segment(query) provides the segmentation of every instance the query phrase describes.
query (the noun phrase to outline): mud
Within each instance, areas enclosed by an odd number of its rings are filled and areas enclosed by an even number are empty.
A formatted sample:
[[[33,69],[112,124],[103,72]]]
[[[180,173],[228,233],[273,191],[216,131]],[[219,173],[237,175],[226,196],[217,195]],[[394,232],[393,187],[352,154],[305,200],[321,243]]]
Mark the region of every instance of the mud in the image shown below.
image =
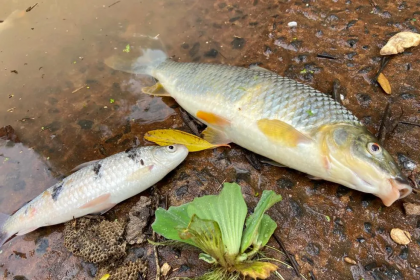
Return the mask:
[[[268,0],[240,1],[213,0],[209,1],[177,1],[173,0],[88,2],[79,0],[68,2],[44,1],[26,13],[35,3],[27,0],[17,1],[0,0],[0,86],[0,128],[11,124],[21,143],[0,139],[0,212],[11,213],[50,186],[80,163],[101,158],[140,144],[149,144],[142,138],[146,131],[161,128],[175,128],[192,132],[175,101],[169,98],[151,97],[141,93],[141,87],[153,83],[150,79],[111,70],[104,65],[103,59],[123,51],[128,43],[134,50],[146,36],[156,37],[169,56],[178,61],[194,61],[246,66],[254,64],[309,85],[327,94],[337,93],[343,104],[350,110],[374,133],[378,133],[388,101],[394,125],[386,134],[384,145],[414,184],[419,184],[420,144],[420,47],[415,47],[391,58],[382,72],[390,81],[393,93],[387,96],[374,80],[381,65],[380,49],[393,34],[406,30],[420,32],[420,4],[416,1],[280,1]],[[258,163],[243,148],[233,145],[231,149],[223,148],[191,154],[183,164],[145,194],[160,197],[160,206],[166,207],[190,201],[195,197],[218,192],[223,181],[236,181],[242,186],[245,199],[252,209],[263,189],[272,189],[285,198],[268,212],[280,226],[275,233],[284,243],[287,250],[296,260],[303,275],[308,279],[420,279],[420,221],[418,217],[404,214],[403,202],[420,203],[418,192],[389,207],[384,207],[378,198],[323,181],[313,181],[300,172]],[[3,279],[92,279],[98,276],[97,268],[70,253],[63,245],[63,224],[42,229],[14,239],[0,249],[0,274]],[[172,268],[167,277],[198,276],[210,268],[198,259],[198,250],[187,248],[158,247],[159,264],[168,263]],[[144,257],[148,264],[147,279],[156,279],[155,252],[150,244],[127,246],[127,256],[133,262]],[[136,196],[120,204],[105,215],[107,220],[124,219],[140,197]],[[398,245],[390,239],[390,230],[397,227],[412,234],[412,242],[407,245]],[[292,269],[280,265],[279,273],[286,279],[299,279]],[[290,21],[297,21],[297,27],[287,27]],[[150,229],[145,231],[147,239],[152,237]],[[346,257],[354,260],[356,264],[345,262]],[[269,245],[279,248],[274,239]]]

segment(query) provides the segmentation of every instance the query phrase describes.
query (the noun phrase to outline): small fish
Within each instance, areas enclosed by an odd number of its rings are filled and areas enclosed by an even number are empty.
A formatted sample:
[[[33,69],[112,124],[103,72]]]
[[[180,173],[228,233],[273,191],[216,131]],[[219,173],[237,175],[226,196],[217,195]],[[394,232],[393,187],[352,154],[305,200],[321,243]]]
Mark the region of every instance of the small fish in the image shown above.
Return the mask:
[[[176,62],[168,59],[163,51],[146,49],[142,55],[134,60],[127,60],[120,56],[114,56],[105,60],[106,64],[112,68],[130,73],[151,75],[159,81],[156,85],[143,89],[144,93],[160,96],[172,96],[180,106],[208,126],[203,133],[205,139],[214,144],[227,144],[232,142],[281,164],[306,173],[315,177],[338,183],[353,189],[376,195],[388,206],[411,193],[412,189],[389,153],[379,144],[377,139],[369,132],[351,112],[328,96],[313,88],[259,67],[246,68],[224,65]]]
[[[23,235],[41,227],[58,224],[92,213],[104,213],[122,201],[143,191],[159,181],[182,162],[189,155],[186,147],[182,145],[172,145],[170,146],[153,146],[134,148],[88,164],[48,189],[24,206],[11,216],[0,213],[0,248],[13,234]]]

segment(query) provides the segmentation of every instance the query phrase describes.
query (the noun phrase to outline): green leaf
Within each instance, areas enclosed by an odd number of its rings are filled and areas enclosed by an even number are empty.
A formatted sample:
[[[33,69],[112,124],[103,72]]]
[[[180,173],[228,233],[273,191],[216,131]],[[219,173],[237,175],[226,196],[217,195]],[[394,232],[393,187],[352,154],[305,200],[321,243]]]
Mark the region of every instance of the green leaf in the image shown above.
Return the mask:
[[[259,227],[258,230],[257,240],[256,243],[260,245],[258,246],[261,247],[265,246],[274,232],[277,227],[277,223],[266,214],[264,214]]]
[[[246,228],[243,235],[241,245],[241,253],[245,252],[253,243],[258,246],[257,242],[258,238],[258,230],[264,214],[269,208],[277,202],[281,201],[282,199],[281,195],[277,195],[276,192],[264,190],[262,196],[255,209],[253,214],[248,217],[246,221]]]
[[[227,258],[228,257],[234,258],[239,252],[242,237],[243,227],[247,212],[247,207],[242,195],[240,186],[235,183],[224,183],[224,187],[219,195],[210,195],[194,199],[190,204],[187,210],[189,216],[197,215],[201,219],[211,220],[216,221],[222,234],[222,239],[226,249]]]
[[[167,210],[162,208],[158,208],[155,213],[156,218],[154,223],[152,225],[152,229],[157,233],[163,236],[168,239],[176,240],[190,244],[194,246],[198,246],[191,240],[183,239],[179,236],[179,232],[180,228],[184,229],[188,227],[190,220],[190,218],[187,213],[187,209],[189,205],[189,203],[176,207],[171,207]]]
[[[180,238],[184,240],[189,239],[199,248],[207,254],[202,256],[201,255],[202,259],[208,262],[212,263],[217,262],[223,266],[226,264],[224,257],[225,253],[224,246],[221,233],[219,226],[216,221],[210,220],[201,219],[196,215],[194,214],[191,219],[191,221],[187,228],[186,228],[179,233]]]

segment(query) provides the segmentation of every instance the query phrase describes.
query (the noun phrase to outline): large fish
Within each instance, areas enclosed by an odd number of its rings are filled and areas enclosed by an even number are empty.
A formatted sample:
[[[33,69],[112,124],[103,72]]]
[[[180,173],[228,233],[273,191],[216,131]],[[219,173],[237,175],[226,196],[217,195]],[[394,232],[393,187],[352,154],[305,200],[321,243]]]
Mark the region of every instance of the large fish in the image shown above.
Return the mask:
[[[104,213],[120,202],[141,192],[159,181],[182,162],[186,158],[188,151],[184,145],[173,145],[161,147],[155,146],[133,148],[98,161],[92,162],[59,182],[42,193],[11,216],[0,214],[0,248],[13,234],[22,235],[41,227],[62,223],[78,217],[93,213]]]
[[[364,127],[352,113],[331,98],[315,89],[261,68],[246,68],[224,65],[175,62],[167,58],[163,52],[158,50],[145,50],[143,56],[131,61],[124,60],[120,57],[114,56],[105,60],[106,64],[115,69],[131,73],[150,75],[158,79],[158,83],[152,87],[144,88],[143,92],[154,95],[167,95],[173,97],[179,105],[208,126],[203,133],[206,140],[215,143],[225,143],[233,142],[247,149],[264,156],[281,164],[323,179],[341,184],[350,188],[375,195],[381,198],[385,205],[389,206],[398,199],[407,196],[413,190],[388,152],[379,144],[377,139]],[[167,93],[158,93],[163,87]]]

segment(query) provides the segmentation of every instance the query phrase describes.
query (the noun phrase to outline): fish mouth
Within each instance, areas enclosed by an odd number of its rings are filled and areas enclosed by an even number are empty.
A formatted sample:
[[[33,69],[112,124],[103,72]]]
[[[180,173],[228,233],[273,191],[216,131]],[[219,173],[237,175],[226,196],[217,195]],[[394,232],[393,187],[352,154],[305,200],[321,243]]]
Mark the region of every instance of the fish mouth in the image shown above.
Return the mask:
[[[407,179],[400,177],[394,177],[396,178],[392,178],[388,179],[389,182],[391,186],[391,191],[386,194],[387,195],[380,196],[385,206],[390,206],[397,200],[403,198],[407,196],[412,192],[412,188],[407,180]]]

